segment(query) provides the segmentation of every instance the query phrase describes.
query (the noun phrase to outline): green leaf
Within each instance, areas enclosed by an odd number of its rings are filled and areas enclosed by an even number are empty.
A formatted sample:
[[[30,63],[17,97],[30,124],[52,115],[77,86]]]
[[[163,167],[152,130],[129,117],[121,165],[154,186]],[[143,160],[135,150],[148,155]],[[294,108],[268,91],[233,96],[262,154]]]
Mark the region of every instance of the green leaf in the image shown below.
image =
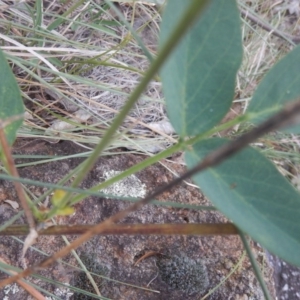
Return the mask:
[[[289,53],[274,66],[271,69],[263,79],[256,90],[250,102],[247,112],[251,113],[251,122],[258,124],[265,120],[278,111],[286,104],[290,101],[295,100],[300,97],[300,74],[299,70],[300,60],[300,46],[297,46],[294,50]],[[287,131],[299,134],[300,131],[300,126],[295,126]]]
[[[59,59],[55,57],[49,57],[48,60],[49,62],[58,67],[63,67],[64,64]]]
[[[198,21],[186,35],[167,61],[162,70],[161,75],[169,118],[176,132],[182,137],[196,135],[209,129],[220,121],[228,111],[234,96],[235,80],[237,71],[240,65],[242,57],[242,48],[240,26],[240,15],[234,0],[212,0]],[[165,42],[174,28],[177,21],[191,1],[173,0],[168,2],[164,13],[161,27],[160,44]]]
[[[15,78],[6,60],[2,51],[0,49],[0,121],[9,120],[9,118],[24,113],[24,108],[19,88]],[[18,130],[22,123],[22,119],[13,121],[7,125],[4,130],[8,142],[11,146],[16,138],[17,129]]]
[[[67,194],[66,191],[62,190],[55,190],[55,191],[51,199],[52,204],[57,207],[60,207],[62,205],[62,201],[66,195]]]
[[[61,208],[57,210],[57,215],[64,216],[72,215],[75,211],[76,210],[72,207],[63,207],[65,208]]]
[[[293,264],[300,266],[300,258],[299,254],[300,244],[300,195],[280,173],[271,162],[255,149],[249,147],[215,167],[207,170],[194,176],[194,180],[208,198],[212,201],[214,205],[238,226],[242,230],[249,234],[252,238],[269,250],[287,261]],[[191,151],[186,154],[186,159],[188,167],[190,168],[198,163],[211,151],[221,146],[228,141],[224,139],[215,138],[202,141],[196,144]]]

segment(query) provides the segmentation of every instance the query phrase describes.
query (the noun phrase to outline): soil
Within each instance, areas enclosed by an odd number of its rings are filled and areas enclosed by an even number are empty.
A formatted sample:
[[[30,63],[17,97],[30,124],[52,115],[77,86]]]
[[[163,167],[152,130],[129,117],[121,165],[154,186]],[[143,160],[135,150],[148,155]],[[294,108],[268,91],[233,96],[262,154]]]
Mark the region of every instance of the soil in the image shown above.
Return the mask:
[[[95,237],[77,249],[77,253],[86,266],[91,271],[109,278],[105,279],[94,276],[102,296],[111,299],[199,299],[216,286],[228,275],[238,262],[242,260],[237,270],[206,299],[263,299],[263,295],[247,258],[242,259],[243,247],[238,236],[212,236],[208,237],[192,236],[161,236],[157,235],[147,236],[120,236],[109,235]],[[213,211],[190,210],[165,206],[148,205],[124,218],[120,223],[189,223],[204,222],[211,223],[228,221],[220,213]],[[128,202],[91,196],[75,206],[76,212],[72,216],[56,218],[57,224],[95,224],[130,205]],[[83,158],[70,158],[65,160],[18,168],[21,177],[52,183],[56,183],[81,162]],[[70,254],[61,262],[57,263],[50,268],[40,272],[41,276],[95,293],[84,273],[75,268],[78,264],[74,256]],[[103,181],[108,171],[122,171],[143,160],[144,156],[129,154],[121,154],[108,157],[101,157],[80,187],[86,189]],[[38,141],[27,145],[21,142],[15,146],[15,154],[65,155],[83,152],[81,148],[70,142],[61,142],[54,144]],[[29,266],[45,259],[45,255],[51,255],[66,244],[60,236],[40,236],[36,244],[26,253],[26,261]],[[157,200],[200,205],[210,205],[209,201],[194,187],[184,183],[161,195]],[[156,164],[136,174],[137,178],[135,182],[140,184],[140,188],[150,192],[159,186],[172,180],[174,176],[160,164]],[[14,237],[1,237],[0,246],[0,257],[13,266],[22,267],[21,259],[22,243]],[[51,282],[36,277],[27,279],[47,291],[56,295],[58,299],[93,299],[93,297],[77,293],[67,288],[54,286]],[[252,243],[257,258],[263,268],[266,282],[275,299],[276,289],[273,277],[274,269],[269,257],[259,245]],[[26,292],[13,284],[0,292],[0,299],[32,299]],[[8,199],[18,201],[12,183],[0,180],[0,200]],[[7,203],[0,201],[0,220],[2,224],[18,212]],[[26,185],[32,194],[38,197],[48,189],[31,185]],[[178,173],[183,173],[184,167],[165,161],[163,162]],[[28,159],[16,159],[17,164],[28,162]],[[277,280],[278,289],[284,288],[282,281]],[[14,223],[23,223],[25,219],[21,218]],[[69,241],[75,240],[75,236],[68,236]],[[275,268],[275,274],[279,279],[278,274]],[[296,298],[279,298],[283,299],[298,299]],[[46,299],[56,299],[50,296]],[[2,273],[1,278],[7,276]]]

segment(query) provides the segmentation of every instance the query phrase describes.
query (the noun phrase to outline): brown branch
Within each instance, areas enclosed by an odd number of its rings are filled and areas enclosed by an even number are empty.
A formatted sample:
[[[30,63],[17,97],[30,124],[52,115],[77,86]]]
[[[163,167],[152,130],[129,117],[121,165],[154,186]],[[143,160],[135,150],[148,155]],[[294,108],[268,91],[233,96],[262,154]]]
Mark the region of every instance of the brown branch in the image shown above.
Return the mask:
[[[233,235],[238,234],[237,228],[231,223],[209,224],[201,223],[203,224],[171,224],[112,224],[102,230],[101,235],[134,235],[138,234],[145,235],[214,235]],[[72,226],[66,225],[56,225],[39,231],[39,236],[44,235],[66,235],[83,234],[90,230],[95,225],[76,225]],[[29,227],[25,225],[14,225],[6,228],[0,232],[0,236],[4,235],[6,236],[27,235],[29,232]]]
[[[226,144],[208,155],[196,166],[185,173],[180,177],[168,184],[158,189],[141,200],[132,205],[128,208],[114,215],[103,222],[92,227],[90,230],[83,234],[77,239],[36,266],[31,267],[16,275],[0,282],[0,288],[15,281],[31,274],[41,268],[47,267],[56,261],[56,260],[65,256],[72,250],[78,248],[83,243],[91,239],[94,235],[102,233],[108,227],[149,202],[165,191],[170,189],[182,181],[209,167],[215,166],[228,158],[232,156],[252,142],[266,133],[279,128],[292,125],[300,122],[299,113],[300,115],[300,100],[288,104],[278,113],[254,129],[238,138]]]
[[[8,125],[6,120],[4,121],[0,121],[0,143],[4,155],[4,159],[6,159],[6,164],[9,172],[12,176],[20,178],[19,177],[19,175],[12,156],[9,144],[8,144],[4,130],[4,126]],[[35,221],[27,201],[25,192],[20,182],[14,181],[13,183],[15,187],[16,191],[22,207],[25,213],[30,229],[35,229]],[[14,116],[17,117],[19,116]]]
[[[240,8],[241,14],[243,17],[248,19],[259,26],[263,29],[278,37],[279,37],[289,42],[291,42],[291,41],[295,44],[299,44],[300,42],[300,36],[293,36],[289,34],[282,32],[261,20],[253,15],[248,11],[244,10],[245,9]]]

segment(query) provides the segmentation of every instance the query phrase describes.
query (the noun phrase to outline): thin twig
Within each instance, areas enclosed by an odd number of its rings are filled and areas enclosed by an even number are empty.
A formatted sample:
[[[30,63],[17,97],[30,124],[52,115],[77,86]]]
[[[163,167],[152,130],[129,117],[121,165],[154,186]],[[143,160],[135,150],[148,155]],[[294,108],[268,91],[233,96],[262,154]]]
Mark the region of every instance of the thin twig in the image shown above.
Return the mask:
[[[141,200],[124,210],[119,212],[101,223],[94,226],[88,231],[82,235],[70,244],[59,251],[36,266],[31,267],[21,272],[15,276],[6,279],[0,282],[0,288],[15,281],[31,274],[41,268],[47,267],[56,261],[56,260],[65,256],[72,250],[77,248],[97,234],[101,233],[109,226],[125,217],[130,213],[140,208],[162,193],[172,188],[184,180],[209,167],[215,166],[238,152],[252,142],[266,133],[279,128],[293,125],[300,122],[300,100],[287,104],[280,112],[273,116],[263,123],[249,132],[217,149],[205,157],[199,164],[170,183],[158,189]]]
[[[237,229],[233,223],[208,224],[204,223],[198,224],[180,224],[176,223],[174,224],[171,223],[167,224],[112,224],[105,228],[98,234],[105,235],[134,235],[138,234],[145,235],[149,235],[153,234],[158,235],[205,235],[233,235],[238,234]],[[95,225],[55,225],[38,230],[39,236],[46,235],[73,235],[82,234],[90,230]],[[6,228],[0,232],[0,236],[17,236],[26,235],[30,232],[28,226],[24,225],[14,225]]]
[[[15,177],[19,177],[19,175],[14,163],[9,144],[8,144],[4,130],[4,127],[8,125],[5,120],[4,122],[0,122],[0,144],[2,148],[3,153],[6,160],[6,165],[10,174]],[[25,192],[20,182],[14,181],[14,185],[19,199],[22,207],[25,213],[30,229],[34,230],[35,228],[35,221],[27,201]]]

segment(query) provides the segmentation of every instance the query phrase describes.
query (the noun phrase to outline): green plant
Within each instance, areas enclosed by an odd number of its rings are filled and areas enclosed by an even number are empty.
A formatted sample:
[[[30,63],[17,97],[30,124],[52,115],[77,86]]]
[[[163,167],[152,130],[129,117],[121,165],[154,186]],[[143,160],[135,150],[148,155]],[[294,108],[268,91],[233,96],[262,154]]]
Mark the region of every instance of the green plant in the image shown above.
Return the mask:
[[[162,81],[170,119],[175,129],[182,139],[191,136],[201,135],[222,120],[229,108],[234,94],[234,84],[237,71],[240,64],[242,52],[238,10],[235,1],[212,1],[205,14],[185,37],[164,67],[162,73]],[[249,147],[216,167],[210,168],[202,173],[195,176],[194,180],[214,204],[241,229],[267,248],[293,264],[300,265],[299,257],[297,251],[299,244],[299,231],[298,212],[300,205],[300,199],[299,194],[265,157],[256,150]],[[249,107],[243,117],[245,122],[251,122],[259,124],[278,111],[287,103],[298,98],[300,94],[299,75],[297,64],[300,54],[300,48],[296,47],[269,71],[256,90],[251,100]],[[193,145],[191,150],[186,150],[186,157],[187,165],[191,168],[204,158],[212,151],[227,143],[226,139],[216,138],[202,139]],[[178,7],[173,3],[167,8],[162,27],[162,41],[168,36],[173,24],[175,8],[181,11],[185,7],[183,3],[178,1]],[[298,124],[288,131],[296,133],[300,130]]]
[[[274,253],[294,264],[300,266],[298,253],[299,243],[299,215],[300,201],[299,194],[285,178],[279,173],[274,165],[258,151],[246,145],[265,133],[282,125],[291,125],[292,120],[282,118],[292,116],[293,111],[298,113],[299,103],[292,103],[265,127],[260,125],[282,109],[286,105],[300,96],[299,74],[297,64],[300,58],[300,48],[296,47],[269,71],[256,90],[245,114],[227,123],[217,126],[230,108],[234,95],[236,75],[241,62],[242,52],[239,13],[234,0],[190,1],[171,0],[166,7],[161,27],[160,50],[156,59],[154,59],[137,88],[129,97],[128,101],[88,158],[83,164],[69,174],[69,178],[76,172],[77,176],[71,187],[75,189],[92,167],[98,157],[109,144],[130,110],[150,81],[163,65],[161,76],[170,121],[180,137],[179,142],[162,153],[92,189],[94,192],[145,167],[149,164],[180,149],[185,149],[187,165],[192,168],[204,159],[205,165],[200,165],[174,182],[178,182],[189,175],[195,175],[194,180],[219,210],[235,223],[237,227]],[[133,210],[148,202],[166,188],[162,189],[90,230],[69,246],[44,262],[41,266],[46,266],[95,234],[100,233]],[[251,132],[253,136],[245,135],[246,139],[237,139],[241,144],[218,138],[210,138],[211,135],[242,122],[249,122],[258,125],[258,130]],[[66,194],[51,211],[40,217],[40,221],[44,221],[83,199],[86,194],[81,193],[72,198],[69,189]],[[3,104],[21,108],[17,111],[6,110],[0,117],[4,120],[22,112],[20,100],[15,104],[17,97],[13,96],[13,100]],[[13,143],[18,125],[15,121],[15,126],[5,127],[5,133],[9,144]],[[203,14],[187,34],[186,31],[202,10]],[[289,132],[299,133],[299,125],[293,125]],[[18,276],[23,276],[35,271],[35,268],[30,268]],[[63,18],[51,24],[51,28],[59,25]],[[0,100],[5,101],[9,95],[8,90]],[[183,39],[170,56],[168,57],[184,34]],[[228,157],[244,147],[246,148],[236,155]],[[205,168],[209,168],[200,174],[194,173]],[[2,143],[2,149],[6,148],[5,139]],[[214,159],[207,162],[207,156]],[[6,64],[3,57],[0,62]],[[12,77],[9,82],[14,82]]]

